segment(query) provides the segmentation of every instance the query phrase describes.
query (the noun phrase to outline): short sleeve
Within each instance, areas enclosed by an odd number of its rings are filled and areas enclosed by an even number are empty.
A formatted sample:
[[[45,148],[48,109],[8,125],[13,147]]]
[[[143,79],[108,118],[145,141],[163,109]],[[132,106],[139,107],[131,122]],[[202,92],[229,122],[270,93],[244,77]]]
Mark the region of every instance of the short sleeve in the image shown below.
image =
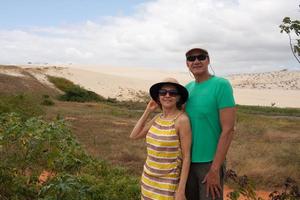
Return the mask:
[[[218,109],[221,109],[229,107],[233,107],[235,106],[235,102],[233,94],[233,90],[231,85],[229,81],[225,79],[221,79],[218,86],[217,93],[217,101]]]

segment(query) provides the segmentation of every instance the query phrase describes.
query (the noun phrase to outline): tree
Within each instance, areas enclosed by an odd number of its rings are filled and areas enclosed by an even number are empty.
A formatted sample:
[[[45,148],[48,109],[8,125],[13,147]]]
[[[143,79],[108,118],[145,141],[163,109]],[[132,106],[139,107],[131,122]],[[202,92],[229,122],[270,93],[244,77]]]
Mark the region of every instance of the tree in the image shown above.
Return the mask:
[[[285,17],[283,20],[281,25],[279,26],[281,30],[280,33],[284,32],[288,34],[290,46],[292,52],[297,61],[300,63],[300,38],[299,40],[300,32],[300,21],[298,20],[291,20],[290,17]],[[291,33],[296,35],[297,39],[292,39],[291,34]],[[300,5],[299,6],[300,8]]]

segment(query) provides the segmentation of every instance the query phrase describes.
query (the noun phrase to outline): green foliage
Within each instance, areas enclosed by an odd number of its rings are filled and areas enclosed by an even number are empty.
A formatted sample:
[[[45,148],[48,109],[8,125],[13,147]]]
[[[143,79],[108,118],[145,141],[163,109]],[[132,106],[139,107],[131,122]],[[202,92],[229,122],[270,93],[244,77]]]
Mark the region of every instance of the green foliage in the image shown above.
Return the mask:
[[[6,199],[55,200],[81,199],[85,200],[103,199],[107,200],[132,199],[139,199],[139,191],[138,182],[136,178],[129,177],[124,169],[114,168],[103,162],[93,159],[85,153],[81,147],[76,141],[66,126],[65,122],[61,119],[53,122],[48,122],[36,117],[30,118],[24,121],[18,114],[10,113],[0,115],[0,199]],[[44,183],[39,181],[39,177],[43,170],[51,172],[54,176]]]
[[[105,99],[94,92],[86,90],[78,86],[73,86],[75,87],[69,88],[66,90],[64,95],[60,96],[59,100],[68,101],[84,102],[97,101],[104,101]]]
[[[52,99],[51,100],[49,95],[43,95],[43,99],[41,105],[52,106],[55,104]]]
[[[237,200],[241,198],[239,197],[243,197],[243,199],[254,200],[264,200],[260,197],[258,197],[255,191],[256,190],[255,186],[251,180],[245,175],[241,176],[238,176],[235,171],[229,169],[226,173],[226,178],[228,181],[228,183],[232,185],[234,190],[227,195],[227,197],[231,200]],[[296,181],[290,178],[287,178],[284,184],[284,190],[281,192],[275,191],[269,194],[270,199],[273,200],[296,200],[300,198],[300,191],[297,185]]]
[[[239,176],[232,170],[228,170],[226,173],[226,177],[229,183],[229,184],[233,185],[234,190],[227,195],[228,198],[232,200],[237,200],[242,196],[247,198],[245,199],[254,200],[261,200],[261,198],[256,196],[255,189],[256,189],[254,183],[246,176]]]
[[[3,113],[16,112],[20,114],[22,118],[27,118],[33,116],[38,116],[42,114],[43,114],[42,108],[38,105],[37,105],[40,100],[31,96],[27,94],[20,94],[18,95],[1,95],[0,100],[0,114]]]
[[[279,191],[275,191],[270,194],[269,196],[270,196],[272,200],[281,200],[285,199],[292,200],[296,200],[300,199],[300,192],[299,188],[297,184],[293,179],[289,178],[287,178],[284,183],[284,190],[280,192]]]
[[[93,101],[97,102],[102,101],[106,101],[104,100],[106,99],[92,91],[87,90],[83,88],[64,78],[51,76],[48,76],[48,80],[54,84],[57,88],[65,92],[65,94],[61,95],[59,98],[60,100],[65,101],[87,102]]]
[[[71,81],[61,77],[49,76],[47,76],[48,80],[52,83],[59,89],[62,91],[65,91],[69,89],[74,87],[76,85]]]
[[[279,26],[281,30],[279,31],[282,33],[284,32],[288,34],[289,38],[290,45],[292,52],[294,56],[300,64],[300,59],[299,61],[300,55],[300,41],[299,37],[300,33],[300,21],[298,20],[291,20],[290,17],[285,17],[283,20],[281,25]],[[291,35],[291,33],[294,33],[298,38],[294,40],[297,41],[293,43]]]

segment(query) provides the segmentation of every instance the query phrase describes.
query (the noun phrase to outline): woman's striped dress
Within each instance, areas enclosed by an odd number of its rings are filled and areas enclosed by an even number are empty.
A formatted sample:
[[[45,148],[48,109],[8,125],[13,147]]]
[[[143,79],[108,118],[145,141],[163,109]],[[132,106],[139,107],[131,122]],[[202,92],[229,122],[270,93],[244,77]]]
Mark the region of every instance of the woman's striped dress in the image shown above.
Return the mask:
[[[147,158],[144,166],[144,170],[142,175],[141,186],[142,199],[147,200],[173,200],[175,196],[175,191],[176,191],[179,180],[182,162],[180,143],[179,137],[176,132],[175,125],[175,121],[178,115],[173,119],[170,120],[162,119],[162,115],[159,115],[154,122],[146,136],[147,150]]]

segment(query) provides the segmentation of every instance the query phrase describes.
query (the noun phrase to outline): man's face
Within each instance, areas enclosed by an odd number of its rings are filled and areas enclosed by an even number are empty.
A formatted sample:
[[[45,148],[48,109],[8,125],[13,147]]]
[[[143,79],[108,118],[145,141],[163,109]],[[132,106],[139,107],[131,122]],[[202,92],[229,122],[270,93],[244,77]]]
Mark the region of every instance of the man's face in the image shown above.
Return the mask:
[[[204,52],[196,50],[196,51],[191,52],[187,57],[187,58],[186,62],[187,66],[194,76],[199,76],[208,74],[208,70],[209,60],[208,56]]]

